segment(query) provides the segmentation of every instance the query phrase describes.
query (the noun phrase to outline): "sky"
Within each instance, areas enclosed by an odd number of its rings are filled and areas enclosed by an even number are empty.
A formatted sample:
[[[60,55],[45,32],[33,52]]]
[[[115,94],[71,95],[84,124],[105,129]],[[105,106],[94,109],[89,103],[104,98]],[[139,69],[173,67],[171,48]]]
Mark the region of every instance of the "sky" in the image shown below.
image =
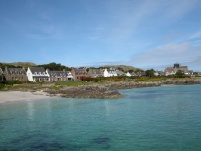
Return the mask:
[[[173,66],[174,63],[179,63],[195,71],[201,71],[201,0],[105,0],[0,0],[0,62],[32,62],[38,64],[46,64],[51,62],[55,62],[70,67],[112,65],[128,65],[143,69],[148,69],[163,70],[168,66]]]

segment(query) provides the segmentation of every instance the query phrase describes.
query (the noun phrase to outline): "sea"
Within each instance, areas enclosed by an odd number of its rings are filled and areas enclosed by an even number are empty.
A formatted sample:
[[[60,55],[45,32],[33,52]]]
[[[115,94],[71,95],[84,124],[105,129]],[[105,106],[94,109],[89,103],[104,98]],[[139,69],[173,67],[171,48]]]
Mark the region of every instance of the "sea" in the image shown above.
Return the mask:
[[[201,150],[201,85],[179,85],[175,86],[169,86],[153,87],[119,90],[125,97],[117,99],[81,99],[59,98],[53,98],[35,101],[25,100],[18,102],[0,104],[0,151],[64,151],[152,151],[197,151]]]

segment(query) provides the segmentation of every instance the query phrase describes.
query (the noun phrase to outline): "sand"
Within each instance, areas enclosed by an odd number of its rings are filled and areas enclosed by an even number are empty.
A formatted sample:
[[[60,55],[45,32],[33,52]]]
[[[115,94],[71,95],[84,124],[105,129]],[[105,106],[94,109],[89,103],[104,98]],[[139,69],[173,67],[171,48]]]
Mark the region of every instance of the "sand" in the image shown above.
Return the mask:
[[[51,97],[46,95],[48,94],[42,91],[30,92],[13,91],[3,91],[1,92],[0,93],[0,104],[3,103],[13,102],[22,101],[29,101],[36,100],[47,99]]]

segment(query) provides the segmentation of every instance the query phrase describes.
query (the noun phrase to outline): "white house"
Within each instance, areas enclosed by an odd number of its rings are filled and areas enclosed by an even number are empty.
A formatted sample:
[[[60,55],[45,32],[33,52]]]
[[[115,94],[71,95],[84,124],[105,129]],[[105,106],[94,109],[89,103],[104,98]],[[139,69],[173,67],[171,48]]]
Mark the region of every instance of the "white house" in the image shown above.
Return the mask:
[[[131,77],[131,75],[128,71],[126,74],[126,76]]]
[[[159,74],[156,70],[156,72],[154,72],[154,76],[159,76]]]
[[[175,68],[171,67],[167,67],[164,72],[165,72],[165,76],[171,75],[175,75],[177,71]]]
[[[104,77],[112,77],[117,76],[116,70],[111,68],[108,70],[106,69],[105,68],[103,73]]]
[[[28,67],[27,73],[28,81],[35,81],[33,82],[38,81],[49,81],[49,78],[47,73],[43,67],[30,67],[29,69]]]

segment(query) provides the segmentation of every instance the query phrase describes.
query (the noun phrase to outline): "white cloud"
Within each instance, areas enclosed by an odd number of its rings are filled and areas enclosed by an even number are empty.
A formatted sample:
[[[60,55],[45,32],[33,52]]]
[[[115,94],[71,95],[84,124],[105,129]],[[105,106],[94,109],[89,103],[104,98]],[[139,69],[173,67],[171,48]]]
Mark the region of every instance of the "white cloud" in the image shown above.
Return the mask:
[[[151,1],[149,0],[133,1],[111,0],[106,2],[106,12],[102,12],[106,17],[98,16],[101,14],[96,14],[94,17],[98,19],[98,24],[95,24],[93,28],[97,30],[91,30],[87,36],[89,40],[96,41],[100,41],[111,48],[111,52],[115,52],[119,51],[123,52],[126,49],[119,50],[120,47],[127,47],[128,45],[134,47],[140,47],[144,46],[144,43],[150,43],[155,44],[159,42],[170,42],[180,42],[186,40],[186,30],[183,34],[183,31],[177,31],[178,27],[177,23],[186,16],[189,12],[193,10],[199,2],[198,0],[176,0],[163,1],[165,0]],[[167,37],[163,37],[163,34],[167,34],[169,31],[171,35],[167,35]],[[101,29],[98,28],[101,27]]]
[[[198,61],[197,57],[201,56],[201,47],[193,47],[194,43],[188,42],[183,42],[185,43],[175,44],[171,44],[159,47],[154,48],[146,51],[135,56],[129,61],[129,64],[131,64],[138,67],[147,68],[160,68],[160,66],[163,66],[175,63],[176,62],[183,63],[187,63],[196,64],[197,59]]]
[[[201,38],[201,30],[200,30],[198,31],[197,31],[190,36],[190,40],[191,39]]]

